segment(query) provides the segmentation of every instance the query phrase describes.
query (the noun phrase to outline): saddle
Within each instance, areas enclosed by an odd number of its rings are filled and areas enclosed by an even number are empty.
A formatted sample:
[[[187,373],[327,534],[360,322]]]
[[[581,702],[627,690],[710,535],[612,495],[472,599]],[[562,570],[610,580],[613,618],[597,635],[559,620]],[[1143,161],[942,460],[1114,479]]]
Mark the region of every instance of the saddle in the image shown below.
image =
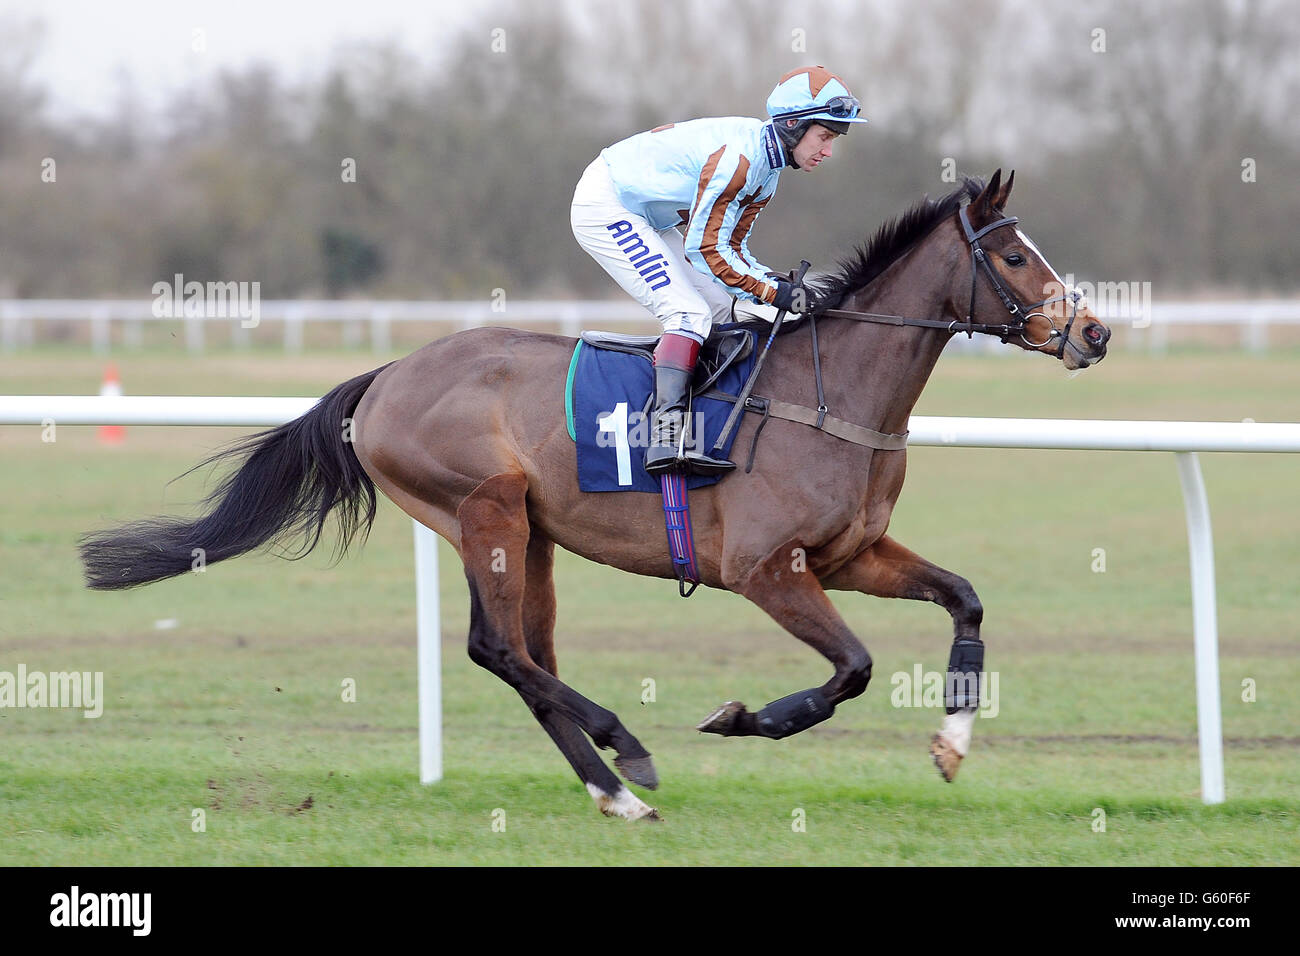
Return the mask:
[[[747,358],[754,348],[754,337],[742,328],[728,325],[714,329],[701,348],[692,385],[692,394],[699,395],[709,391],[728,368]],[[581,340],[594,348],[637,355],[653,363],[653,352],[660,339],[660,335],[636,335],[603,331],[585,331],[581,333]]]
[[[574,426],[574,407],[586,409],[576,417],[590,422],[594,410],[581,387],[573,382],[601,381],[602,376],[590,373],[605,368],[604,387],[596,386],[596,409],[609,407],[611,391],[616,398],[627,394],[636,403],[648,385],[648,393],[639,415],[645,423],[654,398],[653,353],[661,337],[585,330],[573,358],[566,395],[566,412],[577,449],[578,481],[582,491],[658,490],[663,498],[669,554],[681,597],[689,597],[700,583],[688,502],[688,488],[716,483],[723,475],[644,474],[644,446],[634,448],[628,439],[628,402],[614,402],[618,417],[608,428],[603,424],[616,416],[599,415],[602,434],[615,433],[615,449],[589,445],[587,430],[579,435]],[[753,368],[756,336],[753,331],[731,324],[716,329],[701,347],[690,389],[699,422],[700,445],[706,436],[719,437],[723,421],[736,397],[714,388],[719,383],[738,392]],[[632,360],[599,352],[637,356]],[[584,345],[593,351],[583,358]]]

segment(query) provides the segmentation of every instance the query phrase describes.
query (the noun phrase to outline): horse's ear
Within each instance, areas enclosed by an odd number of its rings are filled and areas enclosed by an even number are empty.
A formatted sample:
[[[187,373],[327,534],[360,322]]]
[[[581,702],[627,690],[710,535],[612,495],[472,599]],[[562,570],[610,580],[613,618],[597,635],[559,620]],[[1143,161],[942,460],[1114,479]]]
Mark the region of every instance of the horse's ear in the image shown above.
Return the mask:
[[[1007,201],[1012,190],[1014,179],[1014,169],[1008,177],[1006,181],[998,192],[993,201],[994,207],[998,209],[1004,209]]]
[[[974,204],[982,216],[992,218],[994,209],[998,206],[995,199],[1001,188],[1001,168],[999,167],[994,173],[982,192],[976,199]]]

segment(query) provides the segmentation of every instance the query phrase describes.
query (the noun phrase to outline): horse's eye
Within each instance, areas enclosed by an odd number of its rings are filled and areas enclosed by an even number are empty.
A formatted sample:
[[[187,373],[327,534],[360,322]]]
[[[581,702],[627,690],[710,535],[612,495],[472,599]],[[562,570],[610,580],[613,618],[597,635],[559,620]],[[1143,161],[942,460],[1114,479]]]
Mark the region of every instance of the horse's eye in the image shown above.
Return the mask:
[[[1025,264],[1026,260],[1025,257],[1018,253],[1014,253],[1014,252],[1005,257],[1005,261],[1008,265],[1015,266],[1019,266]]]

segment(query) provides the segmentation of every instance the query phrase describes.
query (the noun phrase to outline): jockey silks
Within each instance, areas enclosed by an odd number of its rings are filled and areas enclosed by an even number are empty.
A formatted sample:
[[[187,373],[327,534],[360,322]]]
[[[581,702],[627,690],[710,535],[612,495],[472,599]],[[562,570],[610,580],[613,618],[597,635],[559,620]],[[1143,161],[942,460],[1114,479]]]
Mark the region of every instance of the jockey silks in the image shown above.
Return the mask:
[[[750,301],[771,304],[777,284],[766,276],[770,270],[754,258],[746,243],[753,223],[775,191],[786,158],[771,124],[752,118],[728,117],[699,119],[662,127],[630,137],[601,151],[621,206],[643,218],[657,232],[685,223],[685,255],[690,264],[730,294]]]

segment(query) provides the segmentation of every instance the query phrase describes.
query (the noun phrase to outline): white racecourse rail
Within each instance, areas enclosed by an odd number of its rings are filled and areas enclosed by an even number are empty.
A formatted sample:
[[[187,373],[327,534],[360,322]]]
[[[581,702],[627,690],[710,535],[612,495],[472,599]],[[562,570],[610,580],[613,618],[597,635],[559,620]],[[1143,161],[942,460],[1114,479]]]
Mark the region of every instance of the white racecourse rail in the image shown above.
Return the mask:
[[[1300,423],[1116,421],[942,417],[912,417],[908,442],[913,445],[1174,452],[1184,497],[1189,540],[1202,793],[1205,803],[1220,803],[1225,799],[1217,643],[1217,614],[1211,522],[1197,452],[1300,452]],[[0,396],[0,425],[170,425],[275,426],[302,415],[314,405],[317,398],[156,396]],[[441,778],[440,647],[436,535],[415,522],[421,780],[428,784]]]
[[[393,325],[411,322],[449,322],[460,328],[507,323],[512,326],[558,323],[565,334],[576,336],[580,329],[616,325],[653,332],[658,326],[653,317],[632,300],[508,300],[502,296],[472,300],[259,300],[257,321],[281,325],[285,351],[301,351],[307,323],[341,323],[345,344],[359,345],[362,327],[368,327],[373,348],[379,355],[390,351]],[[153,315],[157,299],[0,299],[0,353],[34,342],[36,323],[44,321],[89,322],[92,346],[97,354],[110,351],[113,324],[122,326],[121,340],[129,349],[141,346],[144,322],[172,322],[182,326],[188,351],[202,353],[209,329],[238,346],[249,344],[251,320],[196,313],[177,317]],[[1184,301],[1147,296],[1135,315],[1136,301],[1110,312],[1106,296],[1099,295],[1092,307],[1115,328],[1128,328],[1130,336],[1144,338],[1152,352],[1165,350],[1172,326],[1232,325],[1240,328],[1243,346],[1257,352],[1266,350],[1270,326],[1300,326],[1300,299],[1255,299],[1232,301]],[[995,354],[1009,354],[992,337],[982,344],[956,337],[949,351],[967,351],[987,347]]]

